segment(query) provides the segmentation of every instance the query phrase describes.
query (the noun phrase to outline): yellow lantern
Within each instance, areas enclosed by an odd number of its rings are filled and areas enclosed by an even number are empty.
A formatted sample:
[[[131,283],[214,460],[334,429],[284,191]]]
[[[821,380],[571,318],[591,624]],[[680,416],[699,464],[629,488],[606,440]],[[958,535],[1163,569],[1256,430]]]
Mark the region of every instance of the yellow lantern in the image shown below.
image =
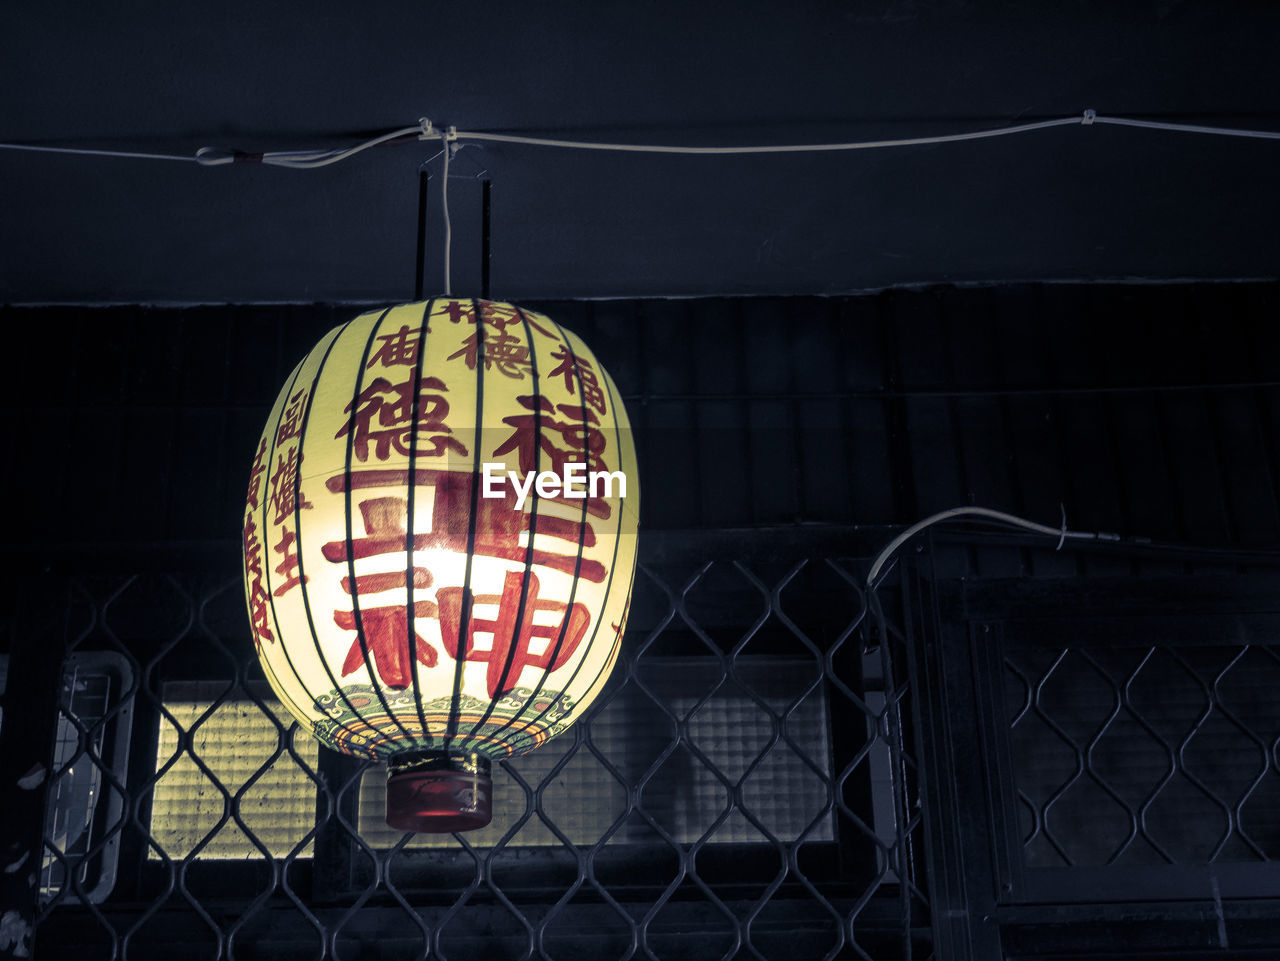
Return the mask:
[[[615,664],[625,624],[635,564],[639,494],[634,447],[623,403],[610,377],[580,340],[545,316],[502,303],[444,298],[365,314],[330,332],[296,367],[275,402],[252,464],[243,529],[246,601],[262,668],[279,699],[320,742],[336,751],[388,762],[388,824],[407,831],[453,831],[481,827],[491,819],[490,761],[524,754],[564,730],[598,695]]]

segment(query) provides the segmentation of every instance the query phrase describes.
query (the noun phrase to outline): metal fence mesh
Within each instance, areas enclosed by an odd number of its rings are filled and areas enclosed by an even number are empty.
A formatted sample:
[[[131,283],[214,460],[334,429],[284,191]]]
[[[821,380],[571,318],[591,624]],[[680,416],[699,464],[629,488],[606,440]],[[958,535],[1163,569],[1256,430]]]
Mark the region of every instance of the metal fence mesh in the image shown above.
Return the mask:
[[[53,787],[91,766],[98,791],[77,803],[91,812],[114,797],[118,816],[96,818],[84,844],[72,848],[46,827],[46,851],[64,881],[47,887],[37,928],[40,956],[171,957],[176,944],[189,957],[409,958],[540,957],[874,958],[931,956],[918,779],[911,742],[903,636],[870,632],[853,560],[817,558],[758,565],[720,558],[681,571],[655,564],[641,567],[628,637],[614,679],[586,718],[542,752],[501,765],[495,824],[483,832],[435,838],[395,834],[378,822],[381,769],[317,749],[267,695],[244,629],[240,583],[176,575],[77,579],[72,649],[116,652],[129,665],[130,683],[89,723],[64,706],[76,744]],[[128,712],[131,727],[129,763],[103,749]],[[109,861],[117,879],[103,899],[89,896]]]
[[[1275,646],[1227,644],[1187,647],[1164,646],[1024,648],[1008,653],[1004,665],[1024,863],[1029,867],[1265,862],[1280,859],[1280,733],[1280,657]]]

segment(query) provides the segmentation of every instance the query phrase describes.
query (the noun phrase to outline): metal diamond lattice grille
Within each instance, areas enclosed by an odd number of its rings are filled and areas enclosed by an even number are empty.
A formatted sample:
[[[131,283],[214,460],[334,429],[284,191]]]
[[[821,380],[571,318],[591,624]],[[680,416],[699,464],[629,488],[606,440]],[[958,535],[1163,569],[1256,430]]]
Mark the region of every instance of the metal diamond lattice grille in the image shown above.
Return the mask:
[[[1275,760],[1280,742],[1280,657],[1272,646],[1219,644],[1193,647],[1151,647],[1027,649],[1007,655],[1005,679],[1024,863],[1030,867],[1266,862],[1280,859],[1280,781]]]
[[[790,718],[791,727],[803,734],[807,753],[825,767],[816,774],[789,745],[772,744],[771,716],[731,681],[700,705],[699,691],[709,689],[720,674],[719,664],[698,658],[650,660],[651,685],[677,717],[687,719],[688,739],[701,748],[706,764],[687,751],[677,751],[645,785],[642,804],[675,841],[689,845],[706,836],[715,843],[767,841],[762,829],[780,840],[795,842],[826,807],[824,776],[830,779],[828,718],[822,690],[800,700]],[[509,764],[523,782],[541,787],[541,810],[573,844],[589,845],[605,835],[609,844],[642,843],[652,834],[648,825],[625,820],[629,782],[634,784],[678,737],[678,725],[659,713],[649,699],[633,686],[591,719],[591,744],[623,777],[617,777],[570,734]],[[504,769],[494,772],[494,823],[467,836],[472,844],[484,847],[497,843],[526,810],[520,783]],[[360,834],[368,843],[390,848],[403,836],[384,825],[385,770],[380,767],[365,772],[360,790]],[[803,691],[803,665],[775,658],[752,664],[740,659],[736,672],[776,691]],[[555,833],[539,818],[525,822],[510,843],[514,845],[560,845]],[[730,785],[742,783],[742,807],[758,820],[758,828],[736,809],[720,817],[730,806]],[[407,842],[410,848],[448,848],[453,839],[423,834]],[[806,835],[810,841],[833,841],[830,812]],[[774,695],[780,710],[786,700]]]
[[[75,585],[73,649],[110,651],[127,661],[130,678],[121,696],[134,706],[134,754],[127,768],[101,767],[101,791],[119,795],[123,811],[84,856],[111,844],[121,852],[119,878],[101,905],[83,904],[66,891],[52,896],[39,916],[40,949],[55,958],[73,950],[119,957],[356,958],[376,947],[383,958],[599,957],[929,958],[931,946],[923,860],[923,818],[910,720],[906,638],[892,627],[872,633],[857,573],[866,561],[796,559],[784,565],[712,558],[681,569],[642,566],[621,659],[607,689],[580,722],[541,751],[500,767],[495,825],[482,832],[434,838],[393,834],[382,824],[382,768],[317,748],[268,695],[245,630],[240,585],[160,576],[89,579]],[[90,737],[85,757],[102,761]]]
[[[311,856],[311,843],[303,843],[315,819],[316,784],[288,753],[277,754],[278,728],[254,701],[228,700],[215,705],[213,699],[225,684],[170,684],[165,686],[165,715],[159,726],[156,767],[165,771],[153,790],[150,834],[170,858],[184,858],[196,851],[204,858],[248,858],[258,853],[240,823],[247,827],[274,857],[285,857],[297,848],[300,856]],[[287,711],[277,700],[262,698],[284,729],[294,728],[291,740],[294,755],[313,771],[317,765],[319,744],[299,731]],[[240,819],[224,819],[224,811],[231,809],[233,802]],[[152,847],[148,856],[158,859],[160,852]]]

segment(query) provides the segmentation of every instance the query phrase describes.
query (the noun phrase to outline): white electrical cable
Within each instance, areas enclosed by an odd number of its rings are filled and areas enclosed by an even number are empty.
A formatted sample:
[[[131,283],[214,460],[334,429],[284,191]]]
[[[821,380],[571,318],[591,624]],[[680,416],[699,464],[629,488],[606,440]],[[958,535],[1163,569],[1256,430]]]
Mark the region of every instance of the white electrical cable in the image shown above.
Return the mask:
[[[0,149],[35,152],[142,159],[154,159],[193,162],[203,166],[219,166],[236,163],[258,163],[295,169],[312,169],[337,163],[371,147],[412,135],[420,139],[435,133],[425,119],[414,126],[397,129],[348,148],[331,150],[308,150],[274,151],[258,154],[207,146],[199,148],[194,155],[166,154],[100,149],[75,148],[9,143],[0,143]]]
[[[996,510],[979,507],[960,507],[940,512],[925,518],[905,530],[892,540],[876,557],[867,576],[866,583],[869,590],[874,590],[880,571],[893,555],[908,541],[922,531],[933,525],[957,518],[976,517],[1007,524],[1058,539],[1058,550],[1066,540],[1118,540],[1117,535],[1071,531],[1067,529],[1064,509],[1061,527],[1055,528]]]
[[[451,296],[451,223],[448,204],[448,189],[449,167],[452,148],[451,137],[452,129],[440,132],[443,150],[441,190],[444,231],[444,293],[446,297]]]
[[[511,143],[560,148],[641,153],[657,153],[699,155],[735,155],[826,152],[936,144],[984,139],[1068,125],[1077,125],[1085,122],[1081,117],[1069,117],[979,131],[947,135],[874,141],[814,144],[753,146],[700,147],[665,145],[619,144],[539,138],[525,136],[462,131],[457,132],[458,139]]]
[[[1097,123],[1167,131],[1260,139],[1280,140],[1280,131],[1263,131],[1234,128],[1228,128],[1138,120],[1136,119],[1096,116],[1093,121]]]
[[[1078,117],[1068,117],[956,134],[883,140],[811,144],[705,147],[581,141],[449,129],[447,141],[484,141],[556,148],[637,153],[699,155],[734,155],[832,152],[942,144],[986,139],[1070,125],[1110,124],[1163,131],[1280,141],[1280,131],[1243,129],[1099,116],[1091,108]],[[7,143],[0,143],[0,149],[82,155],[195,162],[203,166],[220,166],[239,162],[258,163],[295,169],[313,169],[337,163],[372,147],[410,136],[423,141],[437,134],[428,118],[422,118],[417,125],[402,127],[345,149],[272,151],[251,153],[207,146],[199,149],[193,156]]]
[[[199,162],[197,156],[187,154],[181,155],[98,149],[75,148],[9,143],[0,143],[0,149],[32,152],[139,159],[169,160],[187,162]]]
[[[195,160],[203,166],[217,166],[239,162],[253,162],[295,169],[313,169],[337,163],[369,148],[411,135],[420,140],[434,133],[428,120],[424,118],[417,125],[402,127],[348,148],[335,150],[310,150],[276,151],[253,154],[205,146],[196,151]]]

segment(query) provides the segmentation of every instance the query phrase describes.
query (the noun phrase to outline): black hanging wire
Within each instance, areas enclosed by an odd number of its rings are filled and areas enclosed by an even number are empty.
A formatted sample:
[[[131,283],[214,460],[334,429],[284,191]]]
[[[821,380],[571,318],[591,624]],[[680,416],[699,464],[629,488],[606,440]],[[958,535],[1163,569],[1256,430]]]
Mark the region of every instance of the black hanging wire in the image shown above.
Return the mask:
[[[481,241],[481,297],[485,300],[490,300],[491,242],[491,208],[492,202],[491,179],[485,178],[482,182]]]
[[[425,164],[418,169],[418,183],[416,245],[414,300],[421,301],[425,299],[427,252],[427,235],[429,224],[430,171]],[[491,296],[491,261],[492,239],[491,226],[492,204],[492,181],[487,177],[482,180],[481,219],[480,283],[480,299],[488,301]]]
[[[424,300],[424,287],[427,243],[426,236],[428,218],[430,173],[424,164],[418,171],[418,202],[417,239],[415,273],[415,301]]]

